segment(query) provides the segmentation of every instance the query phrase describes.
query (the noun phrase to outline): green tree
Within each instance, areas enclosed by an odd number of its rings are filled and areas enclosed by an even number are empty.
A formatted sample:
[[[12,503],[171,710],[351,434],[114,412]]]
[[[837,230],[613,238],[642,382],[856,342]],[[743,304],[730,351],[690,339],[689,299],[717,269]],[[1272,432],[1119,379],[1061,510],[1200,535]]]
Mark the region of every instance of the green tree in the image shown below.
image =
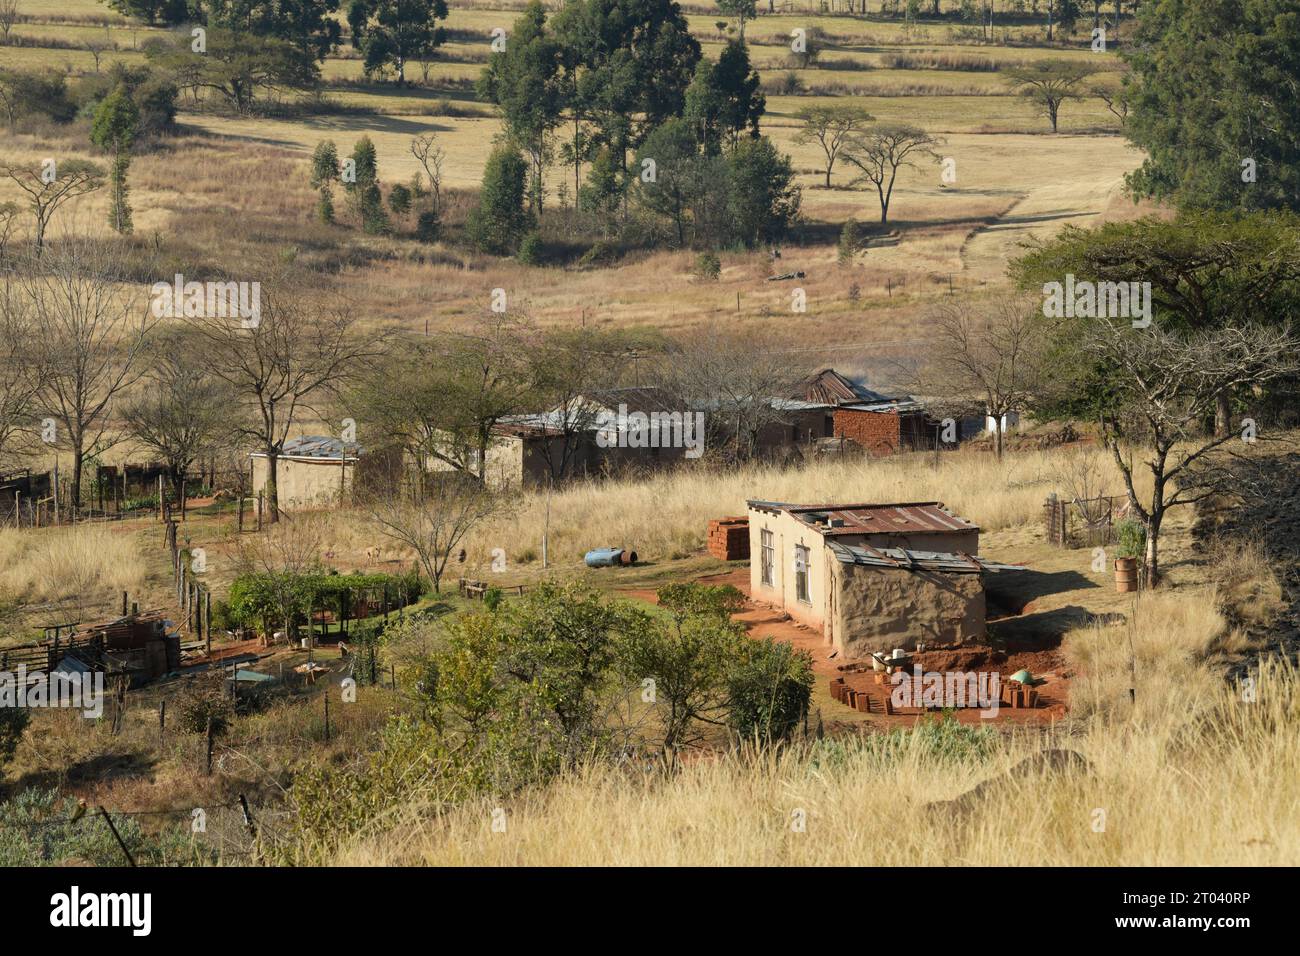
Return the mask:
[[[794,181],[794,174],[790,158],[779,153],[767,137],[741,141],[727,158],[727,208],[735,241],[751,247],[763,242],[780,238],[797,219],[801,203],[801,189]]]
[[[445,38],[445,32],[438,22],[447,18],[448,10],[445,0],[352,0],[348,10],[348,22],[351,30],[353,46],[363,53],[363,67],[368,77],[391,67],[395,71],[397,85],[406,85],[405,68],[409,61],[430,57]]]
[[[277,0],[273,4],[260,0],[200,0],[194,0],[195,11],[201,9],[209,26],[222,26],[238,32],[287,41],[317,60],[322,60],[339,46],[342,32],[341,25],[335,15],[339,8],[339,0]]]
[[[724,137],[728,145],[734,145],[743,131],[748,129],[751,137],[758,137],[760,120],[765,110],[766,100],[760,88],[760,80],[756,70],[751,67],[747,47],[740,43],[730,42],[715,63],[704,57],[697,66],[694,78],[685,95],[684,114],[694,127],[697,137],[707,150],[717,151]]]
[[[745,42],[745,26],[747,21],[755,19],[757,15],[756,0],[717,0],[717,5],[722,12],[738,21],[738,32],[740,44]]]
[[[686,89],[691,83],[701,50],[675,0],[570,0],[554,18],[555,34],[563,46],[563,59],[568,77],[570,108],[594,123],[596,139],[611,151],[616,167],[625,171],[628,151],[639,146],[648,132],[668,118],[682,113]]]
[[[311,186],[319,192],[317,211],[321,222],[332,223],[335,219],[332,190],[334,183],[339,179],[340,171],[337,148],[332,140],[322,140],[316,147],[313,154],[311,170]]]
[[[1300,75],[1300,42],[1296,41],[1300,13],[1294,0],[1149,0],[1142,4],[1135,45],[1124,54],[1133,71],[1126,87],[1129,111],[1124,133],[1147,154],[1140,168],[1128,176],[1127,183],[1134,196],[1169,201],[1185,208],[1300,209],[1300,92],[1294,78]]]
[[[526,180],[528,173],[527,164],[517,150],[506,144],[493,150],[486,164],[478,205],[471,211],[466,224],[467,233],[474,245],[483,251],[499,255],[512,255],[525,234],[535,226],[534,218],[525,205]]]
[[[391,225],[384,209],[382,195],[378,177],[376,148],[368,136],[363,136],[354,146],[352,155],[344,165],[341,175],[345,189],[366,233],[381,235],[390,231]]]
[[[649,135],[637,155],[637,167],[643,171],[636,182],[637,200],[642,207],[670,219],[674,224],[679,245],[686,244],[686,226],[690,216],[690,209],[699,187],[699,167],[704,160],[701,156],[692,124],[684,119],[676,118],[666,121]],[[653,178],[647,178],[647,172],[653,168]],[[653,163],[652,167],[647,166],[648,161]]]
[[[854,134],[864,129],[875,118],[864,109],[851,105],[831,105],[800,109],[795,115],[803,125],[796,135],[795,142],[801,144],[816,142],[822,149],[826,159],[825,176],[825,188],[831,188],[831,176],[834,164],[841,151]]]
[[[150,25],[174,26],[195,20],[190,0],[108,0],[109,7],[126,16],[136,18]]]
[[[541,215],[543,200],[543,173],[548,157],[548,136],[563,120],[564,94],[561,78],[561,44],[547,30],[545,9],[539,0],[531,0],[509,34],[505,51],[493,54],[478,83],[480,93],[500,108],[509,134],[529,156],[532,165],[529,193],[531,207],[535,215]]]
[[[860,173],[851,183],[870,182],[876,187],[881,211],[881,224],[886,223],[898,170],[905,166],[914,166],[917,157],[938,158],[933,148],[942,142],[920,128],[901,124],[888,124],[871,130],[868,134],[856,138],[845,147],[844,156],[845,162],[855,167]]]
[[[183,87],[207,90],[217,95],[240,114],[249,114],[260,92],[309,89],[319,82],[319,69],[312,52],[307,52],[290,41],[235,32],[223,27],[208,27],[203,52],[193,49],[190,36],[182,36],[171,43],[152,39],[144,49],[150,64],[159,68]]]
[[[113,229],[121,234],[129,234],[132,230],[131,210],[128,201],[127,172],[130,161],[130,151],[136,135],[139,119],[138,109],[125,88],[120,87],[101,102],[95,114],[91,132],[92,143],[114,155],[110,178],[111,196],[109,218]]]
[[[1012,88],[1034,104],[1038,111],[1048,118],[1053,134],[1058,131],[1059,108],[1067,101],[1081,99],[1086,91],[1086,81],[1097,72],[1096,66],[1078,61],[1043,59],[1025,65],[1009,68],[1003,71],[1003,78]]]

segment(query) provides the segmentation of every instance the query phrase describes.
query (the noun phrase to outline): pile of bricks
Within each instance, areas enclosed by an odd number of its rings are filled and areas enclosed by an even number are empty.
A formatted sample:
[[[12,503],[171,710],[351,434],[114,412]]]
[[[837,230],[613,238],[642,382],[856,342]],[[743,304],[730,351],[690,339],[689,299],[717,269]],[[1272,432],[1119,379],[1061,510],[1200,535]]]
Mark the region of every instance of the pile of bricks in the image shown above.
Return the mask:
[[[871,694],[848,687],[843,677],[833,678],[830,684],[830,693],[835,700],[853,709],[863,713],[882,712],[889,715],[894,713],[891,701],[887,692],[883,695],[882,702],[874,702]]]
[[[750,559],[748,520],[746,516],[715,519],[709,521],[707,535],[707,550],[714,557],[726,561]]]

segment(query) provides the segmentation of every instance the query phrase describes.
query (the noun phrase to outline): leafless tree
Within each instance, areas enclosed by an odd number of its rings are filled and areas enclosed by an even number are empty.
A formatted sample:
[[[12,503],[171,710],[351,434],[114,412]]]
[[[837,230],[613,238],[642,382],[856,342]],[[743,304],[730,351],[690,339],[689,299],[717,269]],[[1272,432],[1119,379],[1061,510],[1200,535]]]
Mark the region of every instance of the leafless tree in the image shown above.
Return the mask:
[[[3,261],[8,244],[18,217],[19,207],[14,202],[2,202],[0,206],[0,262]]]
[[[1032,298],[1006,295],[983,302],[953,299],[935,307],[931,314],[931,326],[920,351],[920,364],[902,375],[908,391],[924,397],[933,415],[957,417],[978,410],[993,418],[996,455],[1002,457],[1004,444],[1003,417],[1025,408],[1042,384],[1046,371],[1044,327],[1034,314],[1037,305]]]
[[[670,390],[682,400],[684,411],[706,410],[706,441],[710,447],[721,448],[727,456],[740,461],[758,456],[764,434],[772,428],[790,423],[789,411],[784,402],[796,392],[809,370],[770,340],[749,331],[736,332],[713,329],[682,338],[667,351],[660,376]]]
[[[231,417],[242,435],[255,442],[268,463],[267,505],[270,522],[279,521],[278,460],[287,438],[304,413],[319,413],[315,404],[337,392],[355,367],[381,352],[387,340],[383,333],[359,330],[354,314],[346,307],[326,308],[286,283],[273,290],[261,286],[260,320],[248,328],[240,319],[209,316],[185,319],[204,341],[211,372],[234,392],[236,404]]]
[[[142,354],[150,327],[147,311],[128,290],[125,265],[111,248],[87,241],[61,244],[53,254],[32,259],[20,268],[20,281],[39,328],[37,343],[42,375],[35,402],[40,410],[56,422],[57,444],[72,451],[73,464],[71,509],[75,512],[81,501],[82,470],[88,453],[102,453],[120,440],[109,433],[111,408],[115,400],[138,380],[143,371]]]
[[[42,376],[38,360],[41,354],[38,337],[38,327],[31,301],[17,281],[7,275],[0,279],[0,454],[6,452],[15,436],[32,422],[34,401],[38,393]]]
[[[0,0],[0,34],[6,44],[9,40],[10,32],[18,17],[18,9],[17,0]]]
[[[499,500],[482,484],[455,473],[442,473],[427,483],[420,500],[414,501],[400,494],[386,496],[372,503],[370,511],[372,517],[386,536],[414,550],[424,572],[432,582],[435,594],[440,594],[441,581],[451,557],[472,529],[494,514],[500,506]]]
[[[103,37],[92,37],[84,41],[83,47],[93,56],[95,72],[99,74],[102,57],[106,52],[116,49],[116,45],[112,40],[107,27]]]
[[[1239,431],[1220,436],[1205,433],[1201,426],[1214,409],[1217,396],[1226,389],[1265,384],[1300,371],[1300,340],[1290,329],[1248,326],[1204,331],[1182,336],[1154,326],[1143,331],[1132,329],[1130,323],[1097,319],[1084,343],[1085,351],[1110,371],[1112,396],[1099,413],[1102,437],[1123,476],[1133,515],[1147,527],[1145,577],[1153,585],[1159,582],[1159,536],[1166,515],[1170,508],[1194,504],[1222,492],[1207,476],[1215,471],[1212,453],[1229,442],[1243,438]],[[1129,447],[1140,449],[1154,482],[1148,505],[1139,502],[1133,478],[1134,465],[1126,453]]]
[[[42,165],[36,168],[14,165],[0,166],[0,172],[7,176],[27,195],[29,206],[35,221],[35,247],[39,253],[43,248],[49,223],[55,212],[65,203],[102,187],[104,183],[102,170],[93,163],[80,160],[65,160],[52,166]]]
[[[445,152],[437,145],[433,133],[414,137],[410,145],[411,151],[423,169],[429,182],[429,188],[435,211],[441,211],[441,190]]]
[[[943,141],[917,127],[897,124],[879,126],[864,135],[856,137],[846,144],[843,150],[843,160],[858,169],[860,173],[850,185],[868,181],[877,187],[882,223],[887,223],[892,194],[899,168],[905,166],[914,166],[916,158],[924,156],[932,160],[937,158],[934,148]]]
[[[197,337],[174,328],[153,337],[147,347],[145,358],[146,371],[133,396],[123,403],[120,417],[135,440],[155,453],[168,465],[174,489],[178,495],[190,469],[197,459],[213,452],[231,429],[232,410],[236,403],[229,384],[215,375]]]

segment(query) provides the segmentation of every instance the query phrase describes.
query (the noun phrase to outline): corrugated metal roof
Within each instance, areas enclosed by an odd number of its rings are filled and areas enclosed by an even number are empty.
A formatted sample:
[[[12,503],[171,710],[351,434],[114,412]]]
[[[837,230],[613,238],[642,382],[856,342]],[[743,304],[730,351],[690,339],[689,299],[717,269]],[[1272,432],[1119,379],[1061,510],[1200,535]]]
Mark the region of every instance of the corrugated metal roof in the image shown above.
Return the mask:
[[[956,531],[979,530],[974,523],[949,513],[940,502],[800,505],[787,503],[750,500],[748,506],[766,510],[788,512],[823,535],[948,533]],[[831,527],[827,522],[839,522]]]
[[[993,562],[979,556],[960,553],[921,551],[901,548],[869,548],[848,545],[835,541],[828,541],[827,546],[841,563],[898,568],[909,570],[935,570],[953,573],[977,573],[985,571],[1007,571],[1024,570],[1021,566]]]
[[[832,368],[825,368],[812,375],[803,383],[797,397],[809,402],[827,405],[839,405],[863,402],[875,402],[887,400],[886,396],[853,382]]]
[[[347,442],[328,436],[301,436],[285,441],[279,457],[288,458],[317,458],[327,460],[339,460],[345,457],[352,459],[359,457],[365,450],[358,442]],[[252,457],[264,457],[264,452],[253,452]]]

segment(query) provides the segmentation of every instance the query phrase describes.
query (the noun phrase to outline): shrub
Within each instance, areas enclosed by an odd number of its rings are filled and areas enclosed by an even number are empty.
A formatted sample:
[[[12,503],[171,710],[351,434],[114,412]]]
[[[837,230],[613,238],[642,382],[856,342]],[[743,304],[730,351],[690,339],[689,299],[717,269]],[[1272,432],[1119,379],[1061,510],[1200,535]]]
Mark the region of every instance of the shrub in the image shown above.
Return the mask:
[[[697,277],[706,280],[718,280],[721,270],[721,263],[719,257],[711,252],[705,252],[698,255],[695,262],[694,273]]]
[[[2,707],[0,711],[0,767],[4,766],[13,756],[30,719],[29,713],[25,708],[13,707]]]
[[[441,223],[437,210],[425,210],[419,214],[415,231],[416,237],[420,242],[432,244],[437,241],[440,235]]]
[[[194,689],[180,696],[178,711],[179,724],[183,731],[193,734],[206,734],[209,720],[211,720],[214,736],[219,736],[227,730],[234,715],[233,705],[217,686],[210,685]]]
[[[741,658],[732,666],[728,681],[728,723],[744,741],[765,744],[789,738],[807,712],[813,683],[812,661],[807,652],[797,650],[790,645],[767,639],[750,641],[741,647]]]
[[[838,245],[838,258],[841,263],[850,263],[861,249],[863,239],[861,226],[854,218],[848,218],[842,228]]]
[[[534,227],[533,217],[524,205],[528,167],[526,162],[516,149],[502,145],[492,152],[485,168],[478,206],[472,210],[466,223],[466,231],[472,243],[482,251],[499,255],[508,255],[515,251],[524,235]]]
[[[522,263],[529,265],[539,265],[543,255],[543,243],[540,235],[535,229],[526,235],[520,245],[516,258]]]
[[[400,183],[393,186],[390,192],[388,200],[390,209],[399,216],[405,216],[410,210],[412,199],[412,195],[408,186]]]

